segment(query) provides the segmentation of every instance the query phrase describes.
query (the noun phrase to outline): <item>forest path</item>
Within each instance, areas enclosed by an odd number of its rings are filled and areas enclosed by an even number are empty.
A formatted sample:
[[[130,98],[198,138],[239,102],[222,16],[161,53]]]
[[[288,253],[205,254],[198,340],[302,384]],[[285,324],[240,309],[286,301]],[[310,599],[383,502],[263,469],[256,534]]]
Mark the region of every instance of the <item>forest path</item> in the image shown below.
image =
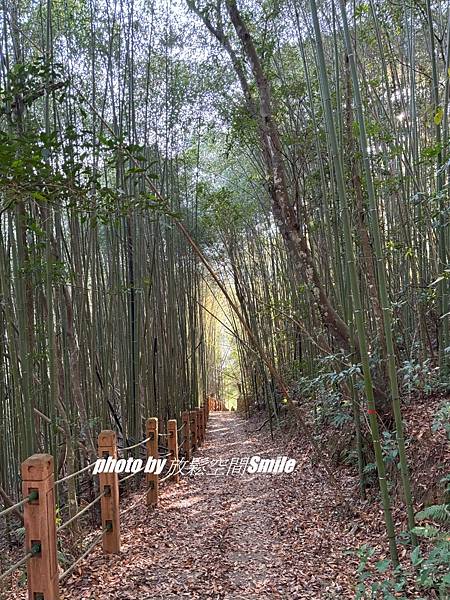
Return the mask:
[[[256,474],[214,475],[210,472],[183,477],[178,485],[171,483],[160,488],[160,506],[150,511],[132,494],[125,507],[137,504],[122,520],[122,549],[120,555],[105,555],[97,548],[74,576],[62,588],[62,597],[66,600],[94,599],[99,600],[213,599],[223,600],[339,598],[351,598],[354,594],[346,593],[339,580],[346,579],[342,572],[348,570],[348,558],[339,557],[347,563],[347,570],[333,559],[333,537],[339,538],[339,523],[332,523],[324,513],[322,524],[315,490],[319,484],[323,493],[323,476],[308,464],[298,466],[293,474],[271,475]],[[268,434],[246,432],[246,421],[234,412],[211,412],[205,443],[194,455],[198,458],[206,458],[210,461],[229,460],[257,455],[271,457],[291,453],[271,442]]]

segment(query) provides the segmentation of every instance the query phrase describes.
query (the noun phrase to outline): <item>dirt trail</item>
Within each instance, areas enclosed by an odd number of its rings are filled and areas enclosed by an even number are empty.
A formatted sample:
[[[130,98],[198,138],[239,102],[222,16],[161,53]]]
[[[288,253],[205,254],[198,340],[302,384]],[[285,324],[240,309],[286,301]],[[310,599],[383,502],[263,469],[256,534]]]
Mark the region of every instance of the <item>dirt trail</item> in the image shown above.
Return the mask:
[[[333,598],[352,598],[353,594],[345,571],[349,569],[349,559],[339,549],[335,557],[333,536],[342,541],[342,524],[332,522],[326,509],[320,506],[333,493],[324,489],[323,476],[301,457],[293,456],[300,460],[295,473],[275,476],[256,474],[223,475],[201,474],[183,477],[180,484],[162,485],[159,508],[146,510],[142,501],[122,519],[122,550],[120,556],[104,556],[97,548],[73,577],[62,586],[63,599],[128,600],[164,600],[213,598],[227,600]],[[246,422],[235,413],[210,413],[206,442],[194,456],[211,460],[228,459],[257,455],[274,457],[287,451],[270,444],[267,434],[248,434]],[[130,496],[124,508],[136,502],[136,497]],[[317,488],[321,495],[318,503]]]

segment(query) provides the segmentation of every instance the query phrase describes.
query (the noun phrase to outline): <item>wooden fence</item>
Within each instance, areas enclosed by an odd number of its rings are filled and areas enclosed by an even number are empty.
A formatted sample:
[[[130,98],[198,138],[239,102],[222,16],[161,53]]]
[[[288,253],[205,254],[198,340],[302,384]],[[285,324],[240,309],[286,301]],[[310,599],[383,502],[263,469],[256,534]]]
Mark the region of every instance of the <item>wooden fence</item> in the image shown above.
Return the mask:
[[[35,454],[22,463],[22,478],[23,500],[0,512],[1,517],[23,506],[26,554],[0,576],[0,583],[26,562],[27,570],[28,600],[60,600],[60,584],[100,542],[104,553],[119,553],[121,545],[121,518],[127,511],[120,511],[119,484],[137,475],[132,473],[119,480],[119,473],[99,473],[99,495],[62,525],[56,526],[56,486],[94,467],[95,463],[54,482],[54,458],[48,454]],[[146,425],[146,439],[126,448],[118,448],[115,432],[109,430],[101,431],[98,437],[98,457],[102,459],[118,459],[118,450],[127,451],[142,447],[146,448],[146,463],[149,458],[159,459],[159,438],[167,438],[167,457],[168,472],[162,479],[155,473],[146,473],[146,489],[142,498],[148,508],[155,507],[158,503],[160,485],[166,481],[180,482],[180,464],[178,442],[179,432],[183,430],[184,461],[190,461],[195,450],[203,444],[211,404],[208,399],[201,408],[183,412],[181,416],[182,424],[178,429],[176,419],[167,421],[167,434],[158,432],[158,419],[154,417],[148,419]],[[84,514],[99,501],[102,529],[82,555],[60,575],[58,568],[57,534]]]
[[[213,395],[207,398],[208,411],[228,411],[228,409],[225,405],[224,401],[220,400]]]

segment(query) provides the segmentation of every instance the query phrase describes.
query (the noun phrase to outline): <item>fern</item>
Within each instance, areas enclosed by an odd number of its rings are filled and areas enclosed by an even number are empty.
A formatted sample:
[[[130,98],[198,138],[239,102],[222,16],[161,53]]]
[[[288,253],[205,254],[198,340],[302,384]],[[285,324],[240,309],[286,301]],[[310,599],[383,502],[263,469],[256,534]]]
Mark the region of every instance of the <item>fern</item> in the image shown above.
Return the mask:
[[[450,538],[448,532],[448,526],[450,523],[450,504],[439,504],[430,506],[417,513],[416,518],[418,522],[423,521],[432,521],[435,525],[427,523],[422,526],[413,528],[413,533],[431,541],[433,545],[427,556],[422,556],[420,547],[416,547],[411,556],[412,563],[418,570],[417,577],[419,584],[424,588],[433,589],[439,592],[439,597],[443,600],[449,598],[448,593],[450,590],[450,576],[448,572],[448,565],[450,562]]]
[[[421,537],[427,538],[433,540],[437,539],[439,537],[440,533],[439,529],[435,527],[428,525],[427,526],[421,527],[414,527],[412,531],[413,531],[413,533]]]
[[[432,505],[417,513],[416,518],[419,521],[427,520],[431,520],[441,524],[447,525],[450,524],[450,504],[440,504],[438,505]]]

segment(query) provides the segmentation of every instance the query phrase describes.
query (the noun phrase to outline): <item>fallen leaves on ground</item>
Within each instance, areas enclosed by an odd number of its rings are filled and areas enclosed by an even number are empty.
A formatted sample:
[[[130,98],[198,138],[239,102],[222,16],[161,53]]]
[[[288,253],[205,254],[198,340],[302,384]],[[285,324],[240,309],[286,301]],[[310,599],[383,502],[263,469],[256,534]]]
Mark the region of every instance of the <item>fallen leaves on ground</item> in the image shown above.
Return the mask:
[[[294,435],[288,445],[282,436],[271,442],[266,432],[258,431],[255,421],[246,421],[234,412],[211,413],[206,442],[195,455],[214,460],[253,456],[272,457],[287,455],[298,460],[294,473],[281,475],[245,474],[222,476],[203,474],[184,477],[179,484],[169,483],[161,487],[158,508],[147,508],[141,491],[131,494],[120,504],[123,511],[135,505],[121,520],[122,546],[120,555],[104,555],[98,546],[74,574],[62,584],[62,600],[130,600],[215,599],[219,600],[288,599],[349,599],[355,597],[357,558],[353,551],[365,543],[377,548],[373,559],[385,559],[387,546],[381,507],[374,501],[357,501],[357,480],[351,469],[340,469],[337,479],[342,493],[352,507],[351,513],[337,503],[335,490],[320,467],[311,461],[309,449]],[[400,531],[404,518],[399,508],[395,514]],[[412,586],[408,597],[417,597]],[[19,594],[9,598],[24,598]]]

